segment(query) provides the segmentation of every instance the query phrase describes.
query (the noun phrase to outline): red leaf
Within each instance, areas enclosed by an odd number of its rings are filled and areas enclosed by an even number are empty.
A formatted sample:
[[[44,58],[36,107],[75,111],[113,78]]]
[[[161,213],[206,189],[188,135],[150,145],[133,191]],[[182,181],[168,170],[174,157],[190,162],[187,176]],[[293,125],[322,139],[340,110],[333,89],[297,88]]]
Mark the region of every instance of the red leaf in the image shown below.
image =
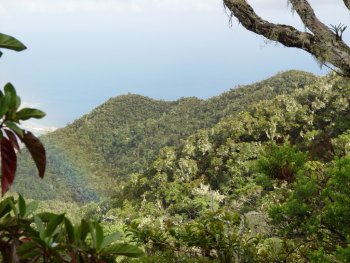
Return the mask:
[[[17,157],[14,149],[12,144],[7,138],[3,137],[0,144],[1,148],[1,166],[2,174],[1,179],[2,193],[2,197],[6,193],[12,184],[14,180],[16,171],[17,163]]]
[[[18,142],[17,137],[14,133],[9,130],[6,130],[5,128],[5,132],[8,138],[12,144],[13,148],[18,151],[20,150],[20,148]]]
[[[30,132],[26,131],[23,136],[23,138],[20,138],[25,145],[28,149],[36,165],[39,172],[39,176],[43,179],[46,167],[46,154],[45,149],[41,141]]]

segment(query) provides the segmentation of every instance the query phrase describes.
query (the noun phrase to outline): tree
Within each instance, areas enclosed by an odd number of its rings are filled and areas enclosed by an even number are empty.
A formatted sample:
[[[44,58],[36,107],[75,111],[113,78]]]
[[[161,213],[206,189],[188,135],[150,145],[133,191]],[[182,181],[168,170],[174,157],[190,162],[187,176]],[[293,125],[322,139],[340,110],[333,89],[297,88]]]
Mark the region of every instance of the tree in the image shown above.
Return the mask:
[[[8,197],[0,202],[0,262],[96,262],[100,263],[115,262],[116,256],[137,257],[143,256],[143,251],[135,246],[122,241],[122,233],[116,232],[106,236],[99,222],[83,219],[80,225],[74,226],[64,214],[42,213],[38,214],[34,213],[39,204],[35,201],[28,204],[20,194],[18,198]],[[38,169],[40,178],[44,177],[46,165],[46,154],[43,144],[31,133],[17,126],[23,121],[33,118],[43,118],[46,114],[38,109],[26,108],[20,109],[21,100],[12,84],[8,83],[4,88],[4,92],[0,91],[0,151],[2,196],[6,193],[14,180],[17,166],[17,159],[16,152],[20,151],[19,140],[27,147]],[[21,42],[10,36],[0,33],[0,48],[21,51],[27,48]]]
[[[21,100],[14,87],[11,83],[7,83],[4,88],[4,92],[0,91],[0,146],[1,168],[1,180],[2,196],[6,193],[14,181],[17,165],[17,159],[16,152],[20,151],[19,141],[21,142],[26,146],[34,160],[39,172],[39,176],[43,179],[46,166],[46,155],[44,147],[40,140],[34,136],[31,132],[26,131],[18,126],[21,122],[33,118],[39,119],[44,117],[45,113],[40,110],[31,108],[20,108]],[[10,49],[16,51],[22,51],[26,49],[25,45],[15,38],[4,34],[0,33],[0,48]],[[3,54],[0,50],[0,56]]]
[[[271,23],[258,16],[246,0],[224,0],[224,5],[229,9],[231,17],[235,16],[244,27],[248,30],[265,37],[270,40],[279,42],[285,46],[297,48],[304,50],[312,55],[316,58],[324,65],[328,67],[331,65],[338,69],[337,72],[345,76],[350,77],[350,47],[342,40],[342,35],[347,27],[341,24],[329,27],[320,21],[316,15],[312,7],[307,0],[288,0],[293,10],[298,14],[308,31],[303,32],[289,25]],[[346,7],[350,10],[350,0],[343,0]]]

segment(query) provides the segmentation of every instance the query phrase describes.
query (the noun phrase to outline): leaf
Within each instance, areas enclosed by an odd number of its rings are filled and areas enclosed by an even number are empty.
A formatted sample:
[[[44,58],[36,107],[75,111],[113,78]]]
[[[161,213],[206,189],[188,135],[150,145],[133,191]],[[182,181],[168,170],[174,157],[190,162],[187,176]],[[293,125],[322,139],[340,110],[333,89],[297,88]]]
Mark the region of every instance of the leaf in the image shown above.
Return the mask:
[[[6,121],[5,124],[8,128],[15,132],[19,137],[23,137],[23,131],[18,125],[11,121]]]
[[[26,204],[24,198],[19,194],[18,200],[19,214],[22,219],[25,216],[26,212]]]
[[[116,244],[112,245],[104,250],[104,253],[108,254],[124,256],[131,257],[139,257],[143,255],[144,253],[141,249],[133,245],[127,244],[123,244],[119,243],[121,244]]]
[[[21,257],[22,260],[29,258],[38,254],[37,245],[36,243],[32,241],[29,241],[24,243],[17,248],[17,252]]]
[[[15,38],[8,35],[7,35],[0,33],[0,48],[4,48],[16,51],[22,51],[26,49],[26,46],[18,40]]]
[[[48,237],[52,235],[56,229],[62,222],[64,220],[65,216],[64,214],[60,214],[62,215],[58,215],[54,218],[53,218],[48,222],[47,227],[45,233],[45,237]]]
[[[43,222],[40,217],[35,215],[34,217],[34,221],[38,230],[39,234],[40,234],[40,238],[43,239],[44,237],[44,227]]]
[[[12,145],[15,150],[19,151],[20,149],[16,135],[11,131],[6,129],[4,129],[5,132]]]
[[[17,157],[11,142],[7,139],[8,138],[3,137],[0,144],[1,148],[1,166],[2,174],[1,179],[2,193],[2,197],[7,192],[9,188],[12,184],[14,180],[16,171],[17,163]]]
[[[103,241],[103,230],[101,226],[98,222],[95,222],[95,226],[96,240],[96,249],[99,250]]]
[[[15,108],[18,109],[21,104],[21,100],[19,96],[17,96],[16,99],[16,103]]]
[[[0,117],[1,117],[8,111],[11,98],[11,96],[8,92],[7,94],[4,95],[6,96],[1,97],[0,102]]]
[[[81,223],[79,227],[78,226],[77,234],[77,238],[81,239],[79,240],[83,242],[84,242],[89,232],[89,225],[86,220],[82,219],[84,220],[81,220]]]
[[[66,231],[69,243],[71,244],[74,243],[75,239],[74,230],[74,228],[71,222],[68,218],[65,218],[64,221]]]
[[[37,109],[29,108],[24,108],[22,109],[16,113],[16,115],[17,119],[22,120],[27,120],[31,118],[35,118],[38,119],[43,118],[46,114],[42,111]]]
[[[29,216],[32,213],[36,210],[37,210],[38,206],[39,206],[39,202],[37,201],[33,201],[31,202],[26,206],[26,210],[25,217]]]
[[[89,221],[88,224],[91,236],[92,242],[92,247],[96,249],[97,245],[96,247],[96,234],[95,229],[93,223],[94,222]]]
[[[46,167],[46,154],[45,149],[43,145],[39,139],[34,136],[31,132],[27,131],[27,133],[26,131],[21,139],[22,141],[28,149],[36,165],[39,172],[39,176],[43,179],[44,175]]]
[[[11,83],[7,83],[4,88],[5,94],[10,94],[10,99],[9,108],[11,109],[16,107],[17,101],[17,96],[16,91],[14,87]]]
[[[120,232],[116,232],[114,233],[109,235],[104,238],[101,245],[101,250],[105,248],[115,242],[120,240],[121,236],[122,236]]]
[[[4,217],[3,216],[11,211],[10,200],[13,200],[13,197],[9,197],[0,202],[0,218]]]
[[[37,215],[43,222],[47,222],[46,223],[50,221],[58,215],[53,213],[47,212],[42,212],[44,213],[40,213]]]

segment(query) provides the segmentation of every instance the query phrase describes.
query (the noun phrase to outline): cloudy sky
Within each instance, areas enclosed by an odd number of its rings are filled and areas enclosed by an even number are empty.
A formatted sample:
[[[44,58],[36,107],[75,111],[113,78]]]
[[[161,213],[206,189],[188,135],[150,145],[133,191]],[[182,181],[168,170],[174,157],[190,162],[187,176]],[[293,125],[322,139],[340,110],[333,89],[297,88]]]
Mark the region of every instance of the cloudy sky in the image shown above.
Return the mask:
[[[319,74],[325,73],[310,55],[298,50],[285,48],[265,40],[261,37],[247,31],[234,20],[231,27],[221,0],[1,0],[0,5],[0,16],[1,32],[15,36],[28,46],[28,50],[20,53],[5,51],[0,61],[0,86],[10,81],[15,85],[23,101],[46,111],[48,115],[45,119],[30,125],[62,127],[111,97],[129,93],[136,93],[159,99],[172,100],[185,96],[194,96],[205,98],[217,95],[237,85],[251,83],[271,76],[278,72],[290,69],[300,69]],[[274,22],[287,23],[304,29],[297,15],[291,13],[286,0],[251,0],[250,2],[261,16]],[[312,0],[316,12],[326,24],[350,24],[350,17],[341,0]],[[346,31],[345,38],[350,40],[350,33]]]

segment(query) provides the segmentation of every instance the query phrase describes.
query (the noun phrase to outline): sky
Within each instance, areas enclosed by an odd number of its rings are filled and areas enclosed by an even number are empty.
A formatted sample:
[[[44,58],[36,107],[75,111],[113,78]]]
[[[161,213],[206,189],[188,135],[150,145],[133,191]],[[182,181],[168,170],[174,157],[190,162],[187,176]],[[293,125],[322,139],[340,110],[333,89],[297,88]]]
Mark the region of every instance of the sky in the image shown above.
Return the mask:
[[[0,32],[14,36],[20,40],[29,48],[21,53],[3,50],[4,54],[0,60],[0,87],[9,81],[15,86],[25,105],[42,109],[48,114],[43,120],[29,122],[28,126],[35,128],[63,127],[91,110],[111,97],[129,93],[145,95],[156,99],[173,100],[183,97],[194,96],[205,99],[217,95],[238,85],[248,84],[264,79],[282,71],[297,69],[308,71],[318,75],[326,73],[309,54],[302,51],[283,47],[246,30],[234,19],[231,26],[221,0],[1,0],[0,5]],[[292,13],[286,0],[248,0],[260,16],[272,22],[291,24],[303,30],[304,28],[297,15]],[[318,16],[328,25],[341,23],[350,25],[350,17],[341,0],[310,0]],[[350,40],[350,31],[345,31],[345,39]]]

